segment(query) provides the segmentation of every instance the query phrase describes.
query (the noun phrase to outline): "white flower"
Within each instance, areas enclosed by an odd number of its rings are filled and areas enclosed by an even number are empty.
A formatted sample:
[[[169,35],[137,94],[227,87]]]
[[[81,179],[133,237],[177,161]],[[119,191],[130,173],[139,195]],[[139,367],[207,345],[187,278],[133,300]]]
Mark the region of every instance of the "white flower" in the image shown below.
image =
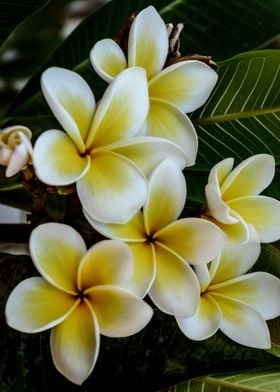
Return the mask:
[[[245,274],[257,260],[260,252],[260,245],[257,233],[251,226],[249,242],[226,247],[219,256],[207,265],[194,266],[199,279],[201,288],[201,295],[199,305],[195,314],[188,318],[176,318],[180,328],[187,337],[194,340],[203,340],[213,335],[219,329],[230,338],[240,344],[257,348],[270,348],[270,337],[269,330],[265,321],[280,316],[280,280],[271,274],[264,272],[256,272]]]
[[[146,326],[152,315],[152,310],[146,303],[126,289],[133,272],[132,256],[127,246],[123,242],[107,240],[96,244],[87,251],[86,246],[81,236],[69,226],[56,223],[47,223],[37,227],[32,233],[30,241],[30,253],[36,267],[43,277],[29,278],[21,282],[11,293],[6,304],[6,317],[8,325],[21,332],[32,333],[52,329],[50,341],[52,358],[57,369],[67,378],[74,383],[81,384],[91,373],[98,357],[100,342],[100,333],[109,337],[125,337],[136,333]]]
[[[26,168],[27,164],[32,163],[32,148],[31,139],[32,135],[31,131],[27,128],[23,126],[18,125],[14,126],[8,127],[0,131],[0,164],[7,167],[5,173],[6,177],[10,177],[14,175],[20,171]]]
[[[252,224],[258,232],[260,239],[262,243],[277,241],[280,237],[280,201],[270,197],[258,195],[271,183],[274,176],[275,170],[275,162],[273,156],[266,154],[260,154],[251,157],[240,163],[236,168],[232,170],[234,161],[231,157],[220,162],[213,167],[209,175],[208,183],[206,186],[205,191],[207,206],[205,213],[206,216],[213,218],[215,223],[221,227],[224,232],[228,235],[229,240],[241,242],[248,240],[248,224]]]
[[[223,233],[217,226],[206,220],[195,218],[187,218],[176,220],[183,210],[186,197],[186,187],[184,175],[171,160],[165,160],[155,169],[150,177],[148,187],[148,196],[143,211],[139,211],[126,225],[103,224],[88,217],[89,222],[97,231],[110,238],[119,239],[127,243],[134,257],[134,274],[129,288],[142,297],[148,292],[154,303],[163,311],[169,314],[186,316],[195,313],[199,298],[199,287],[197,279],[192,269],[188,263],[195,264],[204,264],[213,259],[223,248],[225,241],[225,237]]]
[[[77,74],[68,70],[54,67],[47,70],[43,73],[41,82],[44,95],[51,109],[65,131],[57,130],[50,130],[43,132],[37,140],[34,149],[34,168],[39,179],[46,184],[58,186],[68,185],[76,182],[78,195],[85,210],[97,220],[105,222],[124,223],[128,221],[144,203],[146,197],[147,187],[145,175],[149,173],[156,165],[168,156],[175,160],[182,169],[187,161],[185,154],[173,143],[162,139],[149,137],[133,138],[145,120],[149,107],[147,86],[145,71],[140,68],[133,68],[126,70],[119,74],[106,90],[102,99],[96,108],[94,96],[87,83]]]
[[[137,15],[131,26],[128,42],[127,58],[116,42],[110,39],[104,39],[96,43],[90,53],[90,59],[95,70],[106,82],[111,82],[118,73],[128,67],[140,66],[146,70],[149,86],[150,108],[145,130],[149,135],[158,136],[171,140],[181,147],[187,155],[191,164],[195,163],[198,142],[195,130],[190,120],[184,113],[189,113],[203,105],[209,96],[217,81],[217,74],[210,67],[203,63],[195,60],[179,62],[164,68],[168,53],[169,40],[167,30],[164,22],[153,6],[149,6]]]

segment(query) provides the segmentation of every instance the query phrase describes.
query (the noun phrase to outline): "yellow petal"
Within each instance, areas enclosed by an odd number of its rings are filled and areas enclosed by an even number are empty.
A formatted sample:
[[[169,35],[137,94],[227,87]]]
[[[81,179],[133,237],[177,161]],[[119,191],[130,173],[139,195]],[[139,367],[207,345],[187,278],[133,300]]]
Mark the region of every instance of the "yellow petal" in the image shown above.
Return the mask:
[[[193,60],[179,62],[169,66],[152,78],[149,82],[149,93],[151,98],[158,98],[172,103],[185,113],[191,112],[203,105],[207,100],[217,81],[217,74],[207,65],[199,61]]]
[[[242,162],[228,175],[221,188],[222,196],[225,201],[248,195],[257,195],[263,191],[271,182],[274,176],[275,170],[275,161],[272,155],[264,154],[260,154],[251,157]]]
[[[98,105],[86,144],[87,149],[93,149],[107,145],[111,143],[126,139],[135,135],[139,130],[146,118],[149,108],[148,88],[145,71],[144,69],[135,67],[123,71],[110,83]]]
[[[92,157],[92,164],[86,175],[79,180],[77,184],[77,190],[82,206],[93,219],[106,223],[113,223],[122,224],[128,222],[138,211],[144,203],[146,197],[147,187],[146,180],[143,175],[133,162],[122,156],[111,152],[104,152]]]
[[[236,299],[250,306],[260,313],[264,319],[271,319],[280,315],[280,279],[266,272],[253,272],[255,273],[246,274],[230,280],[214,285],[209,286],[208,291],[231,298],[232,300]]]
[[[224,246],[225,244],[225,237],[223,232],[215,225],[207,220],[196,218],[184,218],[170,224],[156,234],[156,240],[172,250],[185,259],[188,263],[195,264],[206,263],[214,259]]]
[[[211,184],[216,189],[221,197],[221,193],[220,189],[223,183],[233,168],[234,160],[233,158],[227,158],[217,163],[211,170],[209,174],[208,180],[208,184]]]
[[[200,295],[200,291],[199,282],[192,268],[186,263],[180,257],[164,248],[160,244],[156,243],[155,249],[156,257],[156,274],[154,282],[149,293],[150,297],[160,310],[168,314],[184,317],[187,317],[194,314],[198,304]]]
[[[154,246],[151,244],[146,242],[144,243],[130,243],[129,247],[133,257],[134,267],[134,271],[130,282],[127,289],[143,299],[150,289],[155,277],[156,270]]]
[[[31,256],[36,267],[47,281],[56,287],[70,294],[76,294],[77,290],[77,273],[79,264],[86,251],[86,246],[82,237],[71,227],[64,224],[54,223],[45,223],[35,228],[31,234],[30,243],[30,250]]]
[[[194,315],[187,318],[182,318],[176,317],[176,320],[181,331],[189,338],[193,340],[198,340],[198,341],[206,339],[214,335],[219,328],[221,321],[221,312],[215,300],[207,295],[203,295],[200,300],[198,307]]]
[[[207,207],[205,214],[207,216],[212,217],[216,220],[226,225],[230,225],[235,224],[239,222],[238,218],[232,213],[228,204],[223,201],[222,197],[218,188],[211,184],[207,184],[205,188],[205,192]]]
[[[43,93],[52,111],[64,129],[72,139],[82,154],[85,150],[85,146],[84,143],[88,134],[95,109],[95,101],[94,96],[90,88],[86,82],[81,76],[74,72],[66,69],[55,67],[48,68],[42,75],[41,84]]]
[[[122,50],[116,42],[111,39],[104,39],[97,42],[92,49],[90,53],[90,57],[91,63],[94,69],[100,77],[109,83],[113,80],[113,78],[119,74],[123,70],[127,68],[127,62],[124,54]]]
[[[116,286],[99,286],[91,289],[88,293],[89,300],[98,320],[101,334],[110,337],[124,337],[132,335],[138,332],[145,327],[150,320],[153,313],[152,308],[138,297],[128,291]]]
[[[280,201],[277,200],[270,197],[262,196],[246,196],[235,199],[229,202],[228,203],[231,209],[238,213],[242,217],[246,223],[252,224],[258,233],[261,242],[263,243],[276,241],[276,240],[280,239]]]
[[[153,235],[158,231],[178,218],[184,208],[186,197],[186,185],[185,178],[181,171],[176,164],[174,164],[172,160],[168,159],[156,167],[149,180],[148,187],[148,193],[146,202],[144,206],[144,219],[147,235]]]
[[[77,148],[68,135],[61,131],[57,130],[51,130],[43,133],[36,142],[33,155],[33,163],[36,174],[41,181],[50,185],[57,185],[59,186],[72,184],[85,174],[89,168],[90,164],[90,160],[89,156],[80,156]]]
[[[119,241],[113,240],[105,240],[99,242],[90,248],[82,260],[79,267],[78,274],[78,286],[79,290],[85,290],[97,285],[105,285],[103,284],[116,285],[126,287],[131,279],[133,271],[133,262],[131,253],[127,245]]]
[[[249,233],[248,226],[240,216],[234,211],[230,211],[230,215],[233,217],[239,218],[240,219],[236,222],[238,223],[228,224],[224,224],[214,219],[207,217],[206,218],[213,222],[215,224],[224,232],[227,237],[227,242],[230,246],[231,245],[237,244],[243,242],[247,242],[249,238]]]
[[[137,66],[145,68],[149,79],[159,72],[163,68],[168,52],[168,33],[164,22],[153,6],[149,6],[140,12],[136,17],[130,29],[128,45],[128,62],[130,67]]]
[[[147,121],[147,134],[152,136],[161,137],[171,141],[178,145],[185,153],[188,159],[187,166],[190,166],[194,164],[196,159],[198,144],[198,138],[194,127],[189,118],[174,105],[168,102],[159,99],[151,98],[150,101],[150,109]]]
[[[236,342],[243,345],[255,348],[260,348],[265,349],[270,348],[270,337],[269,330],[265,321],[259,313],[251,307],[242,302],[211,292],[211,295],[218,304],[222,312],[222,319],[220,327],[223,333]]]
[[[79,301],[76,297],[67,294],[57,289],[51,285],[42,278],[38,277],[34,277],[25,280],[15,287],[8,299],[5,312],[8,325],[13,328],[22,332],[29,333],[39,332],[51,328],[60,323],[68,316],[77,305]]]
[[[108,224],[100,222],[95,220],[89,215],[84,211],[85,216],[93,228],[104,236],[113,239],[118,239],[127,242],[142,242],[146,241],[146,234],[144,224],[142,211],[137,212],[126,224]]]
[[[81,385],[90,374],[96,362],[98,356],[100,343],[99,330],[97,320],[90,306],[89,306],[83,301],[63,322],[52,330],[50,343],[53,362],[59,372],[63,374],[67,379],[76,384]]]

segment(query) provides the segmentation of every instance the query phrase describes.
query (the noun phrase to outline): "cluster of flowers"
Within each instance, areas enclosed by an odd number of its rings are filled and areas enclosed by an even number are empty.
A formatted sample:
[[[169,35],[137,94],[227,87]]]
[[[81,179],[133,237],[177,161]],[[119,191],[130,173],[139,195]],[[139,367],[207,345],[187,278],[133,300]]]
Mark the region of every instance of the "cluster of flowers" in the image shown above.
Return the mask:
[[[73,383],[80,384],[89,376],[97,359],[101,334],[110,337],[124,337],[136,333],[146,326],[152,316],[152,308],[142,300],[147,294],[160,310],[175,317],[180,329],[189,339],[202,340],[211,336],[219,329],[236,342],[256,348],[270,348],[270,335],[265,321],[280,315],[280,280],[266,272],[246,273],[258,259],[261,242],[271,242],[280,238],[280,202],[272,198],[258,195],[273,181],[275,163],[272,155],[262,154],[250,157],[233,169],[233,158],[220,161],[211,171],[205,191],[206,201],[201,217],[179,218],[186,201],[186,184],[182,169],[195,163],[198,145],[196,132],[186,113],[193,111],[205,103],[217,81],[217,73],[205,63],[195,60],[178,61],[166,66],[170,32],[156,10],[150,6],[139,13],[132,23],[125,53],[115,41],[107,39],[97,42],[90,53],[90,59],[95,70],[109,85],[97,106],[89,85],[77,74],[69,70],[53,67],[46,70],[41,77],[42,91],[49,106],[64,130],[47,130],[40,135],[35,144],[32,159],[36,175],[45,184],[60,186],[76,183],[77,193],[87,219],[94,229],[109,239],[97,243],[88,250],[82,237],[72,227],[58,223],[45,223],[34,229],[30,239],[30,255],[41,276],[26,279],[13,290],[6,304],[7,323],[18,331],[33,333],[51,328],[51,352],[54,363],[58,370]],[[24,168],[30,159],[30,134],[25,127],[12,127],[1,133],[0,146],[5,157],[0,162],[7,166],[7,177]]]

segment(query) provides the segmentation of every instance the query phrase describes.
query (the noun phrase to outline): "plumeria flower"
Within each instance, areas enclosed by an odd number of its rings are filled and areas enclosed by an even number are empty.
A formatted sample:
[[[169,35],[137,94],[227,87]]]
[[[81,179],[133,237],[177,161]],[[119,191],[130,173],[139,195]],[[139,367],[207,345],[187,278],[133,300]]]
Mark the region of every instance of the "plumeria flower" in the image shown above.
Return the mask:
[[[0,164],[6,166],[5,176],[10,177],[16,174],[27,167],[27,164],[32,164],[32,146],[31,142],[32,132],[27,127],[18,125],[14,126],[8,127],[0,131]]]
[[[280,202],[273,198],[259,195],[271,182],[274,176],[275,170],[275,162],[273,156],[266,154],[259,154],[246,159],[233,169],[234,159],[230,158],[224,160],[215,165],[210,172],[208,182],[205,189],[206,201],[207,205],[205,215],[214,219],[215,223],[221,227],[228,236],[230,241],[236,241],[240,242],[248,240],[248,224],[252,224],[258,232],[261,242],[265,243],[275,241],[280,238]]]
[[[182,211],[185,203],[186,195],[186,186],[183,174],[173,162],[168,159],[161,163],[154,171],[149,180],[147,199],[142,211],[139,211],[126,225],[103,224],[88,218],[92,226],[99,232],[107,237],[125,241],[129,246],[134,258],[134,274],[129,288],[143,298],[148,291],[154,303],[163,311],[168,314],[185,315],[193,314],[197,306],[199,298],[199,285],[195,273],[188,263],[195,264],[203,264],[208,262],[220,252],[225,242],[224,234],[218,227],[209,221],[197,218],[187,218],[176,220]]]
[[[65,69],[53,67],[48,69],[43,73],[41,81],[43,93],[53,113],[65,131],[57,130],[48,130],[41,134],[34,147],[34,168],[39,179],[46,184],[57,186],[63,186],[76,183],[78,196],[85,210],[96,219],[105,222],[123,223],[129,220],[143,204],[146,197],[147,187],[145,175],[167,156],[171,156],[182,169],[187,163],[187,158],[183,151],[173,143],[157,138],[145,137],[133,138],[145,120],[149,104],[145,71],[140,68],[132,68],[121,73],[107,89],[103,97],[96,108],[94,95],[85,80],[77,74]]]
[[[207,265],[194,266],[200,282],[201,294],[199,305],[195,314],[187,318],[176,317],[179,326],[183,333],[192,340],[204,340],[215,334],[218,329],[237,343],[254,348],[269,348],[271,344],[269,330],[265,321],[280,316],[280,280],[271,274],[264,272],[256,272],[245,274],[255,263],[260,253],[260,245],[258,235],[253,228],[249,226],[249,242],[225,247],[220,255]]]
[[[67,225],[55,223],[47,223],[37,227],[32,233],[30,241],[30,253],[36,267],[42,276],[29,278],[21,282],[11,293],[6,304],[6,317],[8,325],[17,330],[27,333],[32,333],[51,329],[50,345],[53,361],[58,371],[73,383],[80,384],[89,376],[95,365],[98,355],[100,343],[100,333],[109,337],[125,337],[136,333],[146,326],[152,315],[152,309],[141,299],[127,290],[126,288],[133,272],[133,266],[132,257],[127,245],[119,241],[106,240],[98,243],[87,251],[84,241],[76,231]]]
[[[197,135],[191,122],[185,114],[193,111],[203,105],[208,98],[217,80],[217,74],[207,65],[199,61],[194,60],[182,61],[164,68],[169,48],[169,39],[166,25],[154,7],[149,6],[137,15],[131,26],[128,43],[127,57],[115,41],[108,39],[104,39],[96,43],[90,53],[91,62],[96,72],[106,81],[110,83],[117,74],[128,67],[140,66],[146,69],[149,86],[150,106],[149,115],[145,126],[147,134],[166,138],[178,144],[192,160],[194,165],[197,151]]]

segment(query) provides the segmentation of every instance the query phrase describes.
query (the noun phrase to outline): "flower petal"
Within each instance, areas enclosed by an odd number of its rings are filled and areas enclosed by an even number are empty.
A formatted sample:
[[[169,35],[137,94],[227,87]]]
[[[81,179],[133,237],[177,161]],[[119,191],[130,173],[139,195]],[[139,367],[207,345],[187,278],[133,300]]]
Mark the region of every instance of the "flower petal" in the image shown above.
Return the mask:
[[[248,241],[244,243],[235,244],[227,246],[222,251],[218,264],[215,269],[215,274],[212,279],[211,284],[215,284],[226,281],[232,278],[236,277],[245,273],[254,265],[260,255],[261,249],[259,238],[256,232],[253,227],[250,227],[250,236]]]
[[[117,153],[125,156],[132,161],[142,170],[146,177],[148,177],[156,166],[164,160],[169,158],[175,162],[180,169],[184,169],[187,164],[188,166],[188,158],[181,148],[174,143],[170,141],[155,137],[149,136],[144,136],[140,137],[136,137],[124,142],[114,144],[110,146],[111,150]]]
[[[138,332],[145,327],[150,320],[153,314],[152,308],[138,297],[128,291],[116,286],[99,286],[91,289],[88,293],[89,300],[97,317],[101,334],[110,337],[124,337],[132,335]]]
[[[140,12],[136,17],[133,23],[132,23],[129,35],[128,48],[128,63],[130,67],[139,66],[146,69],[148,78],[149,79],[159,72],[164,67],[168,52],[168,33],[164,22],[156,10],[153,6],[149,6]]]
[[[192,268],[177,255],[169,251],[156,243],[155,249],[156,255],[156,276],[149,293],[150,297],[160,310],[168,314],[184,317],[187,317],[194,314],[198,304],[200,295],[200,291],[199,282]]]
[[[238,223],[238,218],[234,216],[231,212],[230,208],[227,203],[224,202],[221,196],[219,189],[215,187],[211,184],[207,184],[205,188],[205,193],[207,205],[207,209],[206,214],[211,216],[218,221],[226,225],[230,225]]]
[[[78,304],[76,298],[61,291],[51,285],[42,278],[40,277],[35,277],[24,280],[16,286],[10,295],[7,302],[5,311],[6,315],[7,324],[11,327],[22,332],[31,333],[43,331],[53,327],[63,321],[72,311]]]
[[[103,79],[109,83],[122,71],[127,68],[127,62],[124,54],[122,50],[116,42],[111,39],[102,39],[95,44],[92,49],[90,53],[90,57],[91,63],[94,69],[99,76]]]
[[[77,191],[82,205],[87,212],[93,219],[106,223],[125,223],[129,221],[143,205],[146,197],[147,185],[146,181],[143,175],[134,164],[133,162],[122,156],[111,152],[105,152],[94,156],[92,159],[92,164],[89,171],[77,182]]]
[[[14,175],[23,169],[26,168],[30,155],[29,151],[27,150],[25,144],[21,143],[13,149],[12,153],[9,158],[9,162],[7,164],[7,168],[5,173],[6,177],[10,177]]]
[[[189,338],[193,340],[198,340],[198,341],[206,339],[214,335],[219,328],[222,318],[220,309],[214,299],[207,295],[203,295],[200,300],[198,307],[194,315],[188,318],[184,318],[176,317],[176,320],[181,331]]]
[[[225,237],[223,232],[215,225],[209,221],[197,218],[185,218],[176,221],[170,224],[155,235],[156,240],[175,252],[188,262],[192,264],[206,263],[214,259],[224,246],[225,244]]]
[[[200,290],[202,294],[206,289],[211,281],[211,275],[210,271],[209,264],[197,264],[194,266],[194,270],[196,274],[200,284]],[[218,256],[210,263],[211,267],[213,262],[215,264],[216,261],[219,256]]]
[[[185,61],[179,62],[169,66],[152,78],[149,82],[149,91],[150,97],[165,100],[174,104],[181,110],[186,113],[192,112],[204,104],[208,98],[216,83],[218,78],[217,73],[204,63],[196,60]]]
[[[111,83],[106,90],[97,108],[86,144],[87,149],[101,147],[114,142],[126,139],[133,136],[139,131],[147,116],[149,108],[148,87],[146,77],[145,70],[140,68],[131,68],[121,72]]]
[[[237,223],[229,224],[224,224],[218,221],[207,216],[204,218],[208,219],[218,226],[225,234],[227,236],[227,240],[228,244],[237,244],[243,242],[247,242],[249,238],[249,231],[248,226],[242,217],[241,217],[236,213],[234,211],[230,211],[230,215],[235,218],[238,219]]]
[[[130,291],[142,298],[147,294],[150,289],[155,277],[156,270],[155,259],[155,254],[153,245],[146,242],[147,243],[130,243],[129,247],[132,253],[134,264],[134,270],[132,278],[127,288]]]
[[[187,116],[174,105],[168,102],[159,99],[151,98],[150,101],[150,109],[147,121],[147,133],[152,136],[161,137],[171,141],[178,145],[185,153],[188,158],[188,166],[194,165],[198,147],[198,138],[194,126]]]
[[[171,160],[168,159],[157,166],[150,177],[148,185],[148,193],[143,212],[144,212],[144,220],[147,234],[152,235],[164,227],[178,218],[184,208],[186,197],[186,185],[185,178],[178,166]]]
[[[95,98],[90,88],[86,82],[81,76],[74,72],[66,69],[55,67],[50,67],[42,74],[41,81],[41,85],[43,93],[53,113],[63,128],[68,134],[70,136],[81,153],[85,152],[85,147],[84,143],[86,139],[92,120],[95,109]]]
[[[221,188],[222,196],[224,201],[231,200],[242,196],[257,195],[263,191],[271,182],[274,176],[275,170],[275,161],[273,156],[266,154],[260,154],[248,158],[239,164],[228,176],[223,183]]]
[[[264,243],[276,241],[276,240],[280,239],[280,201],[277,200],[270,197],[262,196],[244,196],[228,202],[230,208],[239,214],[243,218],[245,222],[253,225],[258,233],[260,237],[260,242]]]
[[[91,307],[86,305],[85,301],[79,305],[63,323],[62,323],[52,330],[50,343],[53,361],[58,371],[64,375],[67,379],[76,384],[81,385],[90,374],[96,362],[99,352],[100,340],[98,323]]]
[[[93,228],[104,236],[113,239],[118,239],[125,242],[142,242],[146,241],[146,234],[144,224],[142,211],[140,211],[133,216],[131,220],[130,220],[125,224],[108,224],[97,221],[93,219],[88,215],[86,211],[84,211],[85,216]]]
[[[106,284],[126,287],[131,279],[133,272],[133,262],[131,253],[127,245],[119,241],[113,240],[105,240],[100,242],[99,242],[90,248],[80,263],[78,273],[78,286],[79,290],[85,290],[97,285],[102,285]]]
[[[30,254],[37,269],[48,282],[54,286],[70,294],[76,295],[77,291],[77,273],[79,264],[86,251],[86,246],[84,241],[80,234],[71,227],[64,224],[54,223],[46,223],[36,227],[32,232],[30,239]]]
[[[271,347],[269,330],[265,321],[261,315],[255,310],[249,306],[239,301],[228,298],[217,294],[211,293],[211,295],[217,302],[222,312],[222,321],[220,327],[223,333],[236,342],[243,345],[255,348],[267,349]]]
[[[217,163],[211,170],[209,174],[208,180],[208,184],[210,184],[214,186],[217,190],[221,197],[221,193],[220,188],[232,169],[234,164],[234,159],[232,158],[227,158]]]
[[[238,300],[249,305],[261,314],[264,319],[271,319],[280,315],[280,279],[266,272],[256,272],[244,275],[213,286],[211,285],[208,290],[222,295],[229,298]]]
[[[33,158],[34,169],[39,179],[46,184],[63,186],[71,184],[77,181],[80,177],[84,175],[89,168],[90,164],[90,158],[87,156],[81,157],[75,145],[65,132],[57,130],[50,130],[43,133],[38,139],[35,144]]]

